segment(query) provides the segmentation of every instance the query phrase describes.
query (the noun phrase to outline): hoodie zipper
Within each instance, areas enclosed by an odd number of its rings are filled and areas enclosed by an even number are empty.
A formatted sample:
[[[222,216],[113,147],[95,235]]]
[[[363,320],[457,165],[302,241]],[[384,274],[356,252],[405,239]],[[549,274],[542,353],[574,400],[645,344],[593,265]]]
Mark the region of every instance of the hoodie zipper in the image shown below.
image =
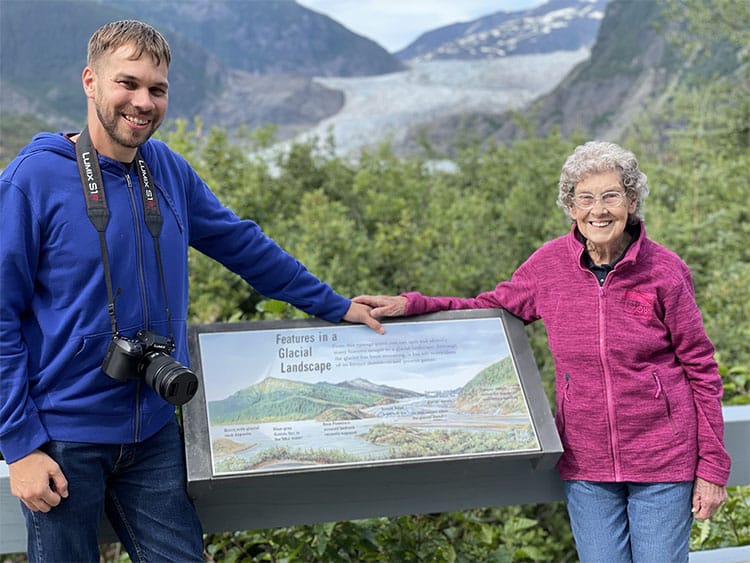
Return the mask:
[[[148,327],[150,323],[147,302],[147,296],[143,263],[142,241],[141,226],[139,220],[139,208],[136,202],[135,193],[130,176],[126,173],[125,178],[128,186],[131,205],[133,212],[136,242],[137,262],[138,276],[140,283],[140,290],[143,304],[144,326]]]
[[[126,172],[124,176],[127,184],[134,221],[135,229],[138,277],[140,282],[140,288],[143,306],[144,324],[145,328],[149,326],[149,318],[147,300],[147,295],[145,287],[145,275],[143,269],[142,240],[141,229],[139,218],[139,209],[136,200],[133,186],[130,175]],[[134,441],[139,442],[140,426],[140,404],[142,380],[136,381],[136,392],[134,430]]]

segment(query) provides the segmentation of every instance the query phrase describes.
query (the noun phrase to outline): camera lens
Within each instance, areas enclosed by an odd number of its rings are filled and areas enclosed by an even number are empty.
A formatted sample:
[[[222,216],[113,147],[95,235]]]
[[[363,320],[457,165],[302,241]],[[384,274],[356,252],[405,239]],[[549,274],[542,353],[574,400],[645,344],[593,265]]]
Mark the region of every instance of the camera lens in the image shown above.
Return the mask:
[[[181,405],[189,401],[196,393],[198,386],[197,376],[188,368],[184,366],[169,355],[159,352],[150,352],[144,356],[143,362],[144,368],[144,378],[147,384],[163,398],[172,404]]]

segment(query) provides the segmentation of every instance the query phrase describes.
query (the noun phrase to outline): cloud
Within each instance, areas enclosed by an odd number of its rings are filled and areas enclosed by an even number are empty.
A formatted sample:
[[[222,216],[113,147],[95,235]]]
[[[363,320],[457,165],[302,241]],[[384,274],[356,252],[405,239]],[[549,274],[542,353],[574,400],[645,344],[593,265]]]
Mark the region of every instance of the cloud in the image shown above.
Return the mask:
[[[457,22],[468,21],[500,11],[516,11],[528,9],[543,4],[546,0],[356,0],[298,0],[299,4],[313,10],[327,15],[352,31],[375,41],[392,53],[404,48],[424,32]]]

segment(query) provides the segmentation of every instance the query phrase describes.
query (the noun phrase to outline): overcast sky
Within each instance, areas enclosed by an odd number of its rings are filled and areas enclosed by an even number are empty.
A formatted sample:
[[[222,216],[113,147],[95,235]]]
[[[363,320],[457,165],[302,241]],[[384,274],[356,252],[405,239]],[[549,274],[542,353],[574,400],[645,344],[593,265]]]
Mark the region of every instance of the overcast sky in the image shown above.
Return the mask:
[[[342,24],[352,31],[375,41],[392,53],[404,48],[424,32],[453,23],[469,21],[499,11],[509,12],[527,9],[544,4],[547,0],[297,0],[299,4],[330,17]]]

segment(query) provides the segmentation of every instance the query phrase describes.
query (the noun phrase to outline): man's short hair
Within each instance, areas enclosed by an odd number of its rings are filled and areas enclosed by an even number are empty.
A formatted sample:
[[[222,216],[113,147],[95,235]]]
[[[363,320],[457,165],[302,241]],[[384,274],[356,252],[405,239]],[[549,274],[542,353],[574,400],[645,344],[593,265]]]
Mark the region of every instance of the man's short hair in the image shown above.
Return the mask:
[[[103,55],[113,52],[125,45],[131,45],[134,50],[132,55],[133,59],[139,59],[144,53],[151,56],[155,63],[159,65],[163,62],[169,67],[171,60],[171,56],[169,44],[160,32],[146,23],[136,20],[123,20],[108,23],[98,29],[91,37],[88,44],[87,65],[93,68]]]

